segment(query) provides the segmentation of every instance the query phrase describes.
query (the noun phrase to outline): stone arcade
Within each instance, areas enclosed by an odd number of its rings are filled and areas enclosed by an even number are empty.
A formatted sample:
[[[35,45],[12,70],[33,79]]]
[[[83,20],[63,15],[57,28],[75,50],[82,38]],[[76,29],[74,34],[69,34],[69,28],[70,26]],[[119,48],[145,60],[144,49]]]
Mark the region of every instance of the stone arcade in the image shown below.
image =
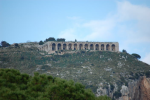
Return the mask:
[[[75,42],[69,41],[65,42],[51,41],[45,43],[44,44],[39,46],[39,50],[41,51],[45,51],[49,53],[50,54],[55,53],[55,51],[64,50],[84,50],[99,51],[107,51],[118,52],[119,50],[119,43],[117,42],[79,42],[81,41]]]

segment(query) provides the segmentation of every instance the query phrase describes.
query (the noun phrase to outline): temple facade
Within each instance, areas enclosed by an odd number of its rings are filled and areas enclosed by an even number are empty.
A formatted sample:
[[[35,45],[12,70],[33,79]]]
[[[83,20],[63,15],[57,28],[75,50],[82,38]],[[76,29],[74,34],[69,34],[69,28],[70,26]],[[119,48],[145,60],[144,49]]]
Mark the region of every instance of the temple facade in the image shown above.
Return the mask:
[[[81,42],[77,41],[79,42],[74,42],[70,41],[66,42],[50,41],[43,44],[44,45],[39,45],[39,50],[41,51],[45,51],[49,53],[50,54],[55,53],[55,51],[66,50],[85,50],[100,51],[107,51],[118,52],[119,50],[119,43],[117,42]]]

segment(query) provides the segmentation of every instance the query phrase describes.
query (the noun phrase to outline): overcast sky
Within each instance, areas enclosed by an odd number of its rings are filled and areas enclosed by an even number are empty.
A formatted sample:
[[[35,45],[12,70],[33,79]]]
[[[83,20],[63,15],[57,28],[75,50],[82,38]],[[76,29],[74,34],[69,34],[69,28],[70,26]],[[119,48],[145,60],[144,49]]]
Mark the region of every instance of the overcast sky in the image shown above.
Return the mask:
[[[44,40],[50,37],[60,38],[64,38],[68,41],[77,39],[77,41],[86,41],[113,42],[119,42],[119,49],[121,52],[124,48],[129,54],[136,53],[141,55],[141,60],[145,62],[150,64],[150,0],[0,0],[0,41],[6,41],[11,44],[14,43],[21,43],[29,41],[33,42],[35,41],[39,42],[40,40]]]

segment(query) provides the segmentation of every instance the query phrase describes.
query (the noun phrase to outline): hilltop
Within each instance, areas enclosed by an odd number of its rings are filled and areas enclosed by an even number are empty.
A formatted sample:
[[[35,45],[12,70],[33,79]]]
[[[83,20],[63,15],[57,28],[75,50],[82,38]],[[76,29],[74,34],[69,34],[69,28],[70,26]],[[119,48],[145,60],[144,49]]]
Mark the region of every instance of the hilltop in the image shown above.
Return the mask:
[[[93,52],[89,50],[87,51],[74,50],[75,53],[66,53],[63,55],[51,54],[47,54],[47,52],[41,51],[38,50],[36,46],[31,43],[27,47],[23,46],[28,44],[21,44],[20,43],[18,47],[11,47],[0,48],[0,68],[12,68],[17,69],[23,73],[26,73],[32,76],[35,71],[40,73],[42,74],[44,73],[48,75],[52,75],[54,77],[58,77],[69,80],[71,79],[75,81],[75,82],[79,82],[85,85],[87,89],[88,88],[91,88],[93,92],[97,95],[104,95],[106,94],[112,97],[113,97],[113,95],[117,98],[121,96],[120,90],[122,85],[128,86],[128,83],[139,79],[139,77],[144,75],[149,76],[150,70],[150,65],[144,63],[133,56],[127,53],[123,52],[98,51]]]

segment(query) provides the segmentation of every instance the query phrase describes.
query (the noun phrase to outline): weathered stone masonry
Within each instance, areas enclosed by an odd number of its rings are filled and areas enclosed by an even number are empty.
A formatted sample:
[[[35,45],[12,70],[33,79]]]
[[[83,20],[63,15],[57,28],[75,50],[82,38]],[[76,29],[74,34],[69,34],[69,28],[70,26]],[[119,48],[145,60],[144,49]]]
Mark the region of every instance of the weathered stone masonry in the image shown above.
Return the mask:
[[[119,43],[117,42],[69,42],[71,41],[66,42],[62,42],[48,41],[50,42],[46,42],[45,44],[39,46],[39,50],[41,51],[45,51],[49,53],[50,54],[55,53],[55,51],[64,50],[86,50],[101,51],[110,51],[115,52],[119,51]]]

